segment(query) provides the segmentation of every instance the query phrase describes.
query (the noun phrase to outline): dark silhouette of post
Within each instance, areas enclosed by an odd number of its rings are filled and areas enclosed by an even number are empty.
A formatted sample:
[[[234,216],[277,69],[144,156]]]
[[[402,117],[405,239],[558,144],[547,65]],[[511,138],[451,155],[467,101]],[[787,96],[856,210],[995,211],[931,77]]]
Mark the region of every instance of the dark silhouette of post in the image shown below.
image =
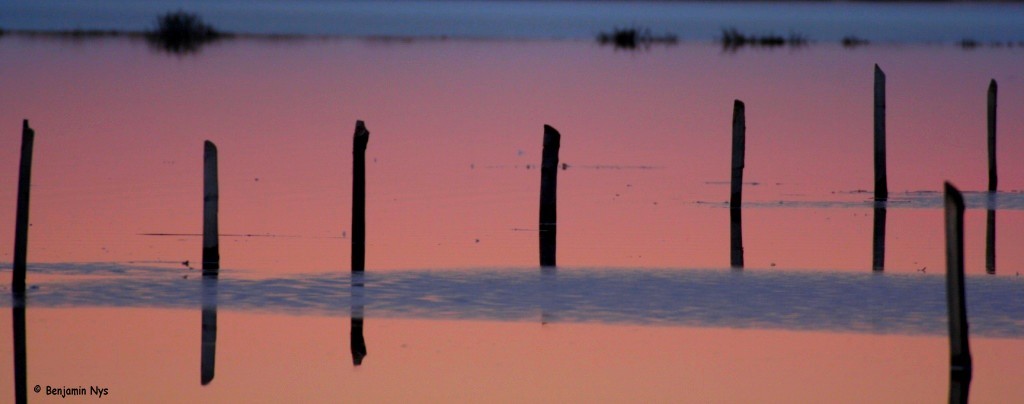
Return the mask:
[[[987,209],[986,222],[986,272],[989,274],[996,274],[995,249],[996,229],[995,225],[996,217],[996,213],[994,208],[990,209]]]
[[[539,236],[540,266],[545,267],[556,267],[557,203],[557,181],[560,141],[560,132],[548,125],[544,125],[544,134],[541,173],[540,205],[539,224]]]
[[[30,127],[27,118],[23,123],[22,139],[17,197],[14,257],[12,276],[12,290],[14,294],[21,295],[25,293],[27,265],[27,253],[29,218],[29,207],[32,161],[34,138],[34,131]]]
[[[201,385],[207,385],[213,380],[215,372],[216,343],[217,335],[217,321],[218,279],[216,274],[204,275],[202,281],[202,314],[201,337]]]
[[[360,317],[351,317],[350,340],[350,345],[352,356],[354,366],[360,366],[367,354],[367,350],[364,337],[363,328],[364,319]]]
[[[968,340],[968,328],[964,284],[963,233],[964,202],[961,193],[947,181],[944,186],[945,194],[945,222],[946,244],[947,276],[946,281],[947,293],[948,320],[950,340],[951,370],[953,374],[962,373],[969,381],[972,368],[972,362]]]
[[[996,119],[997,97],[997,82],[992,78],[988,89],[987,104],[987,122],[988,144],[988,161],[989,177],[988,192],[995,192],[997,189],[997,184],[998,180],[997,176],[996,159]]]
[[[885,258],[886,217],[887,212],[883,202],[877,202],[874,211],[872,262],[872,267],[873,271],[883,271]]]
[[[745,106],[743,102],[739,100],[734,100],[734,107],[732,133],[732,154],[731,177],[731,189],[730,208],[740,208],[742,203],[742,191],[743,171],[745,163]]]
[[[949,399],[949,404],[967,404],[969,401],[969,391],[971,380],[971,372],[961,372],[953,371],[950,378]]]
[[[875,200],[880,201],[887,200],[888,196],[886,166],[886,147],[885,110],[886,106],[885,97],[885,74],[876,64],[874,68],[874,142]]]
[[[730,264],[732,268],[739,269],[744,268],[744,257],[742,237],[742,214],[740,208],[730,208]]]
[[[27,370],[26,325],[25,301],[23,296],[15,295],[12,308],[14,364],[14,381],[15,403],[20,404],[27,403]]]
[[[363,331],[364,319],[364,281],[361,273],[354,274],[351,282],[350,331],[350,348],[354,366],[360,366],[363,360],[367,355],[367,350]]]
[[[215,144],[208,140],[204,144],[204,210],[202,266],[204,275],[218,273],[220,264],[219,249],[218,211],[219,199],[217,152]]]
[[[732,126],[732,150],[731,173],[730,216],[730,265],[734,268],[743,268],[742,221],[741,215],[743,171],[745,164],[745,106],[743,102],[735,99]]]
[[[351,272],[364,272],[365,260],[365,154],[370,133],[366,128],[363,121],[357,120],[353,140],[353,166],[352,221]]]

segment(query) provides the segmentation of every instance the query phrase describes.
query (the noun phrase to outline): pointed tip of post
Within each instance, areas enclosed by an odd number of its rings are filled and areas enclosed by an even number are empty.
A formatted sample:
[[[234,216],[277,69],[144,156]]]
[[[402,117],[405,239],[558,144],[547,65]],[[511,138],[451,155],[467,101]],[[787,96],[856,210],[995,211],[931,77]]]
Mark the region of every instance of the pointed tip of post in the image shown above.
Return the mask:
[[[734,111],[742,111],[745,109],[745,105],[743,101],[735,98],[734,103]]]
[[[958,208],[962,208],[964,204],[963,198],[961,192],[953,185],[950,182],[946,181],[944,183],[944,193],[947,203],[951,203]]]
[[[874,65],[874,71],[877,73],[883,73],[882,69],[881,69],[877,63],[875,64]]]
[[[216,150],[216,146],[213,142],[209,140],[205,140],[204,143],[204,147],[208,149],[211,149]]]

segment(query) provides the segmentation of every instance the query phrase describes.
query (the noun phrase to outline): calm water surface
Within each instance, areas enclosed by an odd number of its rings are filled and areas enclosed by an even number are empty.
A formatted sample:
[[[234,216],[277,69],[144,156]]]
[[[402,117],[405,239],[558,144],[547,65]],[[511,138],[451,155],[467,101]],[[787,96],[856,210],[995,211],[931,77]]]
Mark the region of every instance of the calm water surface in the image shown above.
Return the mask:
[[[949,386],[941,274],[945,265],[939,188],[945,179],[971,192],[986,186],[985,93],[990,78],[999,81],[999,195],[968,193],[966,259],[976,372],[970,393],[975,402],[1002,402],[1022,395],[1021,287],[1024,161],[1011,157],[1024,148],[1022,53],[1015,49],[874,45],[851,50],[825,44],[796,49],[728,52],[709,44],[685,44],[637,53],[616,51],[587,42],[310,40],[220,42],[184,58],[160,53],[141,41],[117,39],[78,42],[15,36],[0,38],[0,124],[0,228],[13,228],[20,124],[27,117],[36,130],[26,318],[28,385],[108,387],[112,401],[475,400],[833,401],[930,402],[945,400]],[[871,276],[874,203],[868,202],[871,183],[871,74],[875,62],[888,73],[889,187],[884,273]],[[558,272],[537,271],[537,196],[543,123],[557,127],[563,135],[559,187]],[[367,277],[364,290],[352,288],[348,273],[352,128],[356,119],[365,120],[371,134],[367,157]],[[207,138],[220,146],[222,273],[217,285],[197,279],[200,256],[202,143]],[[728,185],[732,100],[745,101],[748,127],[743,220],[745,271],[730,272]],[[216,324],[216,377],[204,387],[200,382],[204,325]],[[985,207],[997,207],[996,274],[985,274]],[[353,367],[354,318],[361,318],[367,357]],[[12,232],[0,232],[0,261],[11,261]],[[11,349],[0,349],[0,363],[13,364]],[[0,311],[0,322],[14,321],[14,309]],[[13,380],[12,366],[3,365],[0,380]],[[34,401],[62,400],[29,392]],[[0,396],[14,395],[5,381]]]

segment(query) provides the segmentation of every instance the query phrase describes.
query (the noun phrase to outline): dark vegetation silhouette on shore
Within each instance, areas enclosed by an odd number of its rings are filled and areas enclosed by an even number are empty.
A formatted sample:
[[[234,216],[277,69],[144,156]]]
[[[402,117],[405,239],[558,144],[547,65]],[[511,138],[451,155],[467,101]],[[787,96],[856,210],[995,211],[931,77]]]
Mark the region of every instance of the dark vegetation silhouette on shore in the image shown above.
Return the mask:
[[[773,34],[761,35],[749,35],[742,33],[735,28],[727,28],[722,30],[721,42],[724,49],[732,51],[745,47],[751,47],[774,48],[786,46],[793,47],[801,47],[808,44],[808,39],[802,35],[797,33],[793,33],[785,37]]]
[[[867,45],[871,42],[866,39],[851,35],[849,35],[842,38],[841,43],[843,47],[848,48],[855,48],[861,46]]]
[[[597,40],[602,45],[611,45],[616,49],[635,50],[639,48],[648,49],[654,44],[674,45],[678,42],[678,38],[673,34],[654,35],[649,28],[633,28],[617,28],[610,32],[603,32],[599,34]]]
[[[197,52],[202,46],[224,38],[228,35],[217,30],[205,22],[196,14],[182,11],[164,13],[157,18],[157,25],[154,30],[146,34],[147,41],[156,48],[174,54],[185,54]]]

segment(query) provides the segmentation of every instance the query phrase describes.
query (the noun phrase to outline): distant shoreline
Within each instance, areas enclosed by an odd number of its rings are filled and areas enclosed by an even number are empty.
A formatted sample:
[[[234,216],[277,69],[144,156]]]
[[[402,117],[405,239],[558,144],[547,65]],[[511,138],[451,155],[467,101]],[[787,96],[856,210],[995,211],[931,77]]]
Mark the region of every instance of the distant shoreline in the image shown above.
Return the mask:
[[[735,39],[721,36],[702,40],[653,41],[644,45],[645,48],[655,47],[670,47],[687,43],[702,43],[717,44],[729,49],[736,49],[748,47],[781,48],[795,48],[825,44],[834,44],[849,48],[877,45],[935,45],[960,47],[968,50],[976,48],[991,48],[1024,49],[1024,40],[1016,41],[983,41],[967,38],[957,41],[881,41],[875,42],[867,38],[849,36],[837,41],[824,41],[805,37],[795,34],[798,39],[790,43],[785,40],[767,46],[762,43],[767,37],[750,36],[746,43],[735,44]],[[411,43],[420,42],[455,41],[488,42],[593,42],[602,45],[609,45],[602,40],[600,35],[590,39],[578,38],[534,38],[440,35],[427,36],[409,35],[355,35],[333,34],[282,34],[221,32],[215,42],[238,40],[295,41],[357,40],[376,42]],[[148,40],[153,33],[149,31],[133,30],[77,29],[69,30],[48,30],[24,29],[4,30],[0,29],[0,43],[5,36],[77,41],[82,40],[117,39]],[[659,0],[667,2],[681,2],[697,0]],[[754,2],[776,1],[774,0],[743,0]],[[550,0],[526,0],[530,1],[552,1]],[[818,0],[805,0],[809,2],[818,2]],[[597,0],[601,1],[619,1],[617,0]]]
[[[194,9],[170,11],[158,0],[141,0],[138,8],[123,10],[107,5],[61,6],[57,0],[41,0],[32,4],[0,5],[0,35],[61,38],[80,40],[99,38],[142,38],[158,44],[161,19],[177,15],[178,23],[195,22],[207,31],[184,33],[183,44],[167,46],[202,46],[215,41],[238,39],[273,40],[311,40],[356,39],[393,42],[436,41],[593,41],[617,48],[632,49],[688,43],[719,43],[728,49],[796,47],[836,42],[848,48],[880,44],[900,44],[957,45],[964,48],[993,47],[1024,48],[1024,0],[939,1],[837,0],[502,0],[445,0],[331,1],[281,0],[232,6],[230,1],[213,1],[194,5]]]

